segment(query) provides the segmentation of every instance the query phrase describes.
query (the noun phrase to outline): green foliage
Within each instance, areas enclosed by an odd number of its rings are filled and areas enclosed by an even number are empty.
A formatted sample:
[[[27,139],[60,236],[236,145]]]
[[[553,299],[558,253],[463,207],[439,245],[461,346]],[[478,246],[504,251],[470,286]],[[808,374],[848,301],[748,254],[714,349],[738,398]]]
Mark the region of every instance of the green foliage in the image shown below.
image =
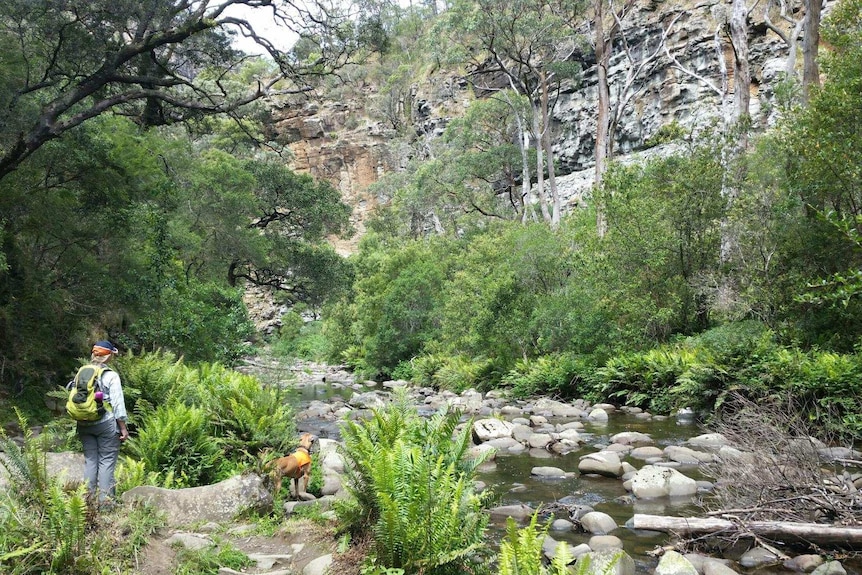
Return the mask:
[[[292,311],[282,316],[282,326],[279,331],[278,338],[272,343],[270,348],[273,354],[286,359],[297,358],[321,362],[325,362],[331,353],[332,344],[324,332],[322,322],[316,321],[305,322],[298,313]]]
[[[169,474],[176,478],[176,486],[188,486],[210,484],[220,479],[219,468],[223,461],[221,448],[218,440],[212,435],[207,411],[198,407],[175,402],[160,406],[146,419],[133,442],[129,443],[129,448],[134,457],[143,462],[147,473],[156,472],[163,474]]]
[[[179,550],[177,558],[179,564],[174,571],[174,575],[207,575],[223,568],[227,568],[237,571],[255,564],[247,555],[227,544],[216,545],[197,550],[183,548]]]
[[[513,395],[520,397],[527,397],[542,394],[569,398],[582,397],[586,390],[583,381],[584,377],[589,375],[594,369],[589,358],[567,354],[555,354],[538,357],[534,359],[521,361],[500,381],[503,386],[511,387]]]
[[[254,327],[247,315],[240,290],[223,287],[211,282],[205,283],[192,280],[187,283],[179,283],[162,291],[157,309],[135,321],[129,328],[130,341],[136,348],[151,349],[161,347],[181,351],[191,361],[222,361],[233,364],[239,357],[249,354],[250,346],[246,343],[253,335]]]
[[[670,123],[662,125],[654,135],[645,140],[644,145],[647,148],[656,146],[683,138],[687,133],[686,129],[674,119]]]
[[[24,431],[24,447],[12,442],[0,428],[0,450],[5,454],[0,463],[7,471],[10,484],[0,498],[0,571],[13,575],[35,575],[41,573],[64,573],[86,575],[120,567],[146,543],[146,539],[161,523],[151,512],[132,508],[122,543],[114,544],[108,531],[96,529],[93,510],[89,506],[85,485],[64,485],[61,479],[50,477],[47,472],[44,454],[22,415],[18,423]]]
[[[476,468],[484,459],[467,460],[464,455],[470,443],[469,426],[452,439],[460,416],[456,413],[439,412],[427,420],[421,419],[403,394],[392,403],[374,412],[372,420],[347,423],[343,429],[346,487],[352,498],[336,508],[345,528],[354,534],[373,533],[374,557],[380,567],[402,569],[406,572],[457,573],[472,561],[471,556],[484,549],[484,533],[488,518],[482,511],[485,497],[474,493],[472,482]]]
[[[234,463],[251,463],[262,450],[269,449],[276,452],[286,452],[291,446],[292,438],[296,435],[292,409],[287,402],[286,392],[279,386],[264,387],[257,378],[234,371],[217,364],[201,364],[196,369],[196,385],[177,391],[177,398],[182,402],[202,407],[208,414],[209,431],[215,439],[221,450],[222,455]]]
[[[530,523],[522,528],[518,528],[517,524],[511,517],[506,520],[506,536],[501,540],[498,561],[498,575],[568,575],[568,565],[573,559],[568,550],[568,545],[564,542],[559,542],[549,568],[544,562],[542,546],[548,530],[549,525],[538,526],[538,512],[532,515]]]

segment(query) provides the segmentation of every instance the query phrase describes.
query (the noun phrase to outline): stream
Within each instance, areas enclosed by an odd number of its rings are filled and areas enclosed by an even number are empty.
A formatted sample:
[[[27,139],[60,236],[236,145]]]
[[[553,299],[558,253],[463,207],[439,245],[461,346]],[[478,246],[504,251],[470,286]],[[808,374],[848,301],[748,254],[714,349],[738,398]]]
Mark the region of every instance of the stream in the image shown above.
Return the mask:
[[[611,534],[622,540],[626,552],[634,559],[639,573],[652,573],[657,560],[646,552],[666,543],[667,534],[651,531],[638,531],[623,526],[636,513],[682,516],[701,513],[691,497],[677,502],[666,498],[654,500],[638,500],[630,496],[619,479],[579,474],[577,470],[580,457],[610,443],[609,438],[618,432],[633,431],[650,435],[658,448],[680,444],[704,431],[695,424],[678,422],[674,418],[646,420],[625,413],[614,413],[606,424],[583,420],[585,428],[578,433],[587,440],[579,450],[560,455],[541,449],[526,450],[520,453],[499,452],[494,461],[480,468],[477,478],[495,493],[495,506],[525,504],[536,510],[543,503],[565,500],[567,504],[586,505],[611,516],[620,527]],[[324,402],[347,401],[355,391],[351,387],[318,382],[299,385],[292,400],[300,411],[314,400]],[[332,439],[339,439],[338,421],[310,418],[297,423],[299,429]],[[554,466],[573,473],[574,477],[563,479],[546,479],[531,475],[531,470],[538,466]],[[550,531],[549,535],[556,540],[576,545],[588,542],[592,534],[574,531]],[[694,480],[708,479],[699,474],[696,465],[677,468]],[[504,524],[492,522],[489,535],[496,539],[503,533]],[[624,456],[625,461],[639,468],[644,465],[643,461]],[[550,423],[560,423],[571,420],[548,418]]]

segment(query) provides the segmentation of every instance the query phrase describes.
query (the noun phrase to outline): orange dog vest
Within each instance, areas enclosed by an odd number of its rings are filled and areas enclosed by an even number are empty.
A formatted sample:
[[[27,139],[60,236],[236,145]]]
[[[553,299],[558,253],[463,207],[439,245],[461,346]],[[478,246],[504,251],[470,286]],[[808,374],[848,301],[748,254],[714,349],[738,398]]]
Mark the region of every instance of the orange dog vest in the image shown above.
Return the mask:
[[[311,463],[311,459],[310,455],[303,450],[297,450],[293,455],[296,459],[300,468],[306,465]]]

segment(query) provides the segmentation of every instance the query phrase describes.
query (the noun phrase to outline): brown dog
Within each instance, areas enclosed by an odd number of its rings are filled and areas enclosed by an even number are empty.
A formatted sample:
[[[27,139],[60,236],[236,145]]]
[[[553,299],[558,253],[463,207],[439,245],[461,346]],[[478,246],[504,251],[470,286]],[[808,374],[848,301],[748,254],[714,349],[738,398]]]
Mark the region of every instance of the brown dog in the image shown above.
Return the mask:
[[[298,501],[300,499],[299,480],[303,479],[303,492],[306,492],[310,476],[310,471],[312,463],[310,453],[313,447],[316,437],[309,433],[303,433],[300,437],[300,446],[290,455],[276,459],[273,463],[274,467],[274,494],[278,494],[280,490],[283,477],[293,478],[295,496]]]

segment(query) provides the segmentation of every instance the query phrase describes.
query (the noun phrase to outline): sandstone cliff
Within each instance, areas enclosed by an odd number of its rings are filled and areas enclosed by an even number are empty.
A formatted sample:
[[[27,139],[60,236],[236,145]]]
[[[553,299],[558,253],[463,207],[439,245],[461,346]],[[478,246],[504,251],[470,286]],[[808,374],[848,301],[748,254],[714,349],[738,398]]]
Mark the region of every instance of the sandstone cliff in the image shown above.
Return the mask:
[[[637,62],[656,52],[657,57],[632,83],[633,97],[622,110],[614,139],[614,152],[619,157],[632,159],[648,147],[644,144],[673,122],[687,131],[702,128],[719,116],[733,95],[733,50],[725,30],[731,2],[723,0],[670,1],[640,0],[635,9],[623,22],[622,33],[617,39],[609,73],[612,102],[623,94],[633,61]],[[289,106],[275,112],[275,131],[288,142],[294,155],[293,168],[333,182],[353,209],[353,222],[358,234],[349,240],[334,240],[340,253],[352,253],[364,229],[364,221],[371,209],[386,198],[374,197],[367,188],[383,174],[403,167],[422,139],[441,134],[448,120],[474,97],[466,80],[442,69],[414,83],[408,103],[414,124],[406,141],[368,106],[375,92],[371,85],[351,91],[349,97]],[[576,85],[564,86],[553,108],[554,149],[559,161],[559,183],[564,202],[575,203],[590,187],[593,177],[593,154],[596,126],[597,83],[595,62],[586,57],[582,80]],[[758,3],[748,16],[751,72],[751,114],[755,127],[764,127],[774,120],[774,87],[787,63],[789,47],[765,24],[764,7]],[[790,12],[788,16],[799,19],[801,12]],[[667,51],[660,49],[665,36]]]

